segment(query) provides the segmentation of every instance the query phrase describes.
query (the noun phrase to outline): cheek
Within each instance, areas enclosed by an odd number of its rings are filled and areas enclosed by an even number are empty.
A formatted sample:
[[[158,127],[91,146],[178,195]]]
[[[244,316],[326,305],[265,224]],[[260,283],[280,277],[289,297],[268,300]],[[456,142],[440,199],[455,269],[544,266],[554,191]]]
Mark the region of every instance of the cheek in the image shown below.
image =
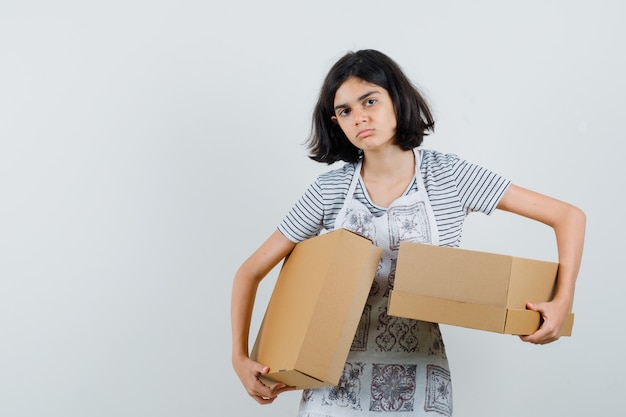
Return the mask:
[[[397,128],[397,120],[396,116],[394,112],[389,113],[390,127],[394,132]]]
[[[337,122],[337,126],[345,135],[349,137],[348,131],[349,133],[349,128],[350,124],[345,120],[347,119],[340,119],[342,120]]]

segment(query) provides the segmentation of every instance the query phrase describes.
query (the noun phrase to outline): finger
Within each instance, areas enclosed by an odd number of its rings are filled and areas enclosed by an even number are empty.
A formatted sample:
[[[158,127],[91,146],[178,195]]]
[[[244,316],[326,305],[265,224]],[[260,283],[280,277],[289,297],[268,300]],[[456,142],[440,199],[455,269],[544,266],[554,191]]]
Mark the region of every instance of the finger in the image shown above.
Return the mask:
[[[262,382],[257,375],[257,382],[256,380],[257,388],[256,392],[253,396],[256,401],[261,404],[271,404],[279,396],[280,390],[286,387],[285,384],[280,383],[276,383],[269,387]],[[263,373],[264,374],[268,373],[266,369]]]
[[[543,339],[543,335],[545,331],[544,325],[546,320],[545,319],[544,313],[540,305],[532,303],[527,303],[525,307],[529,310],[539,313],[540,316],[539,327],[533,334],[520,336],[520,338],[524,341],[537,344]]]
[[[261,375],[269,374],[269,367],[262,365],[258,365],[260,366],[256,367],[257,371],[254,375],[253,386],[252,390],[250,390],[249,394],[255,397],[259,402],[264,403],[270,403],[277,397],[276,388],[281,388],[285,385],[281,383],[276,383],[271,386],[267,386],[260,378]]]
[[[277,397],[266,397],[259,395],[253,395],[252,398],[260,404],[264,405],[273,403],[274,401]]]
[[[522,341],[538,345],[542,345],[550,343],[555,341],[559,339],[559,336],[554,336],[550,334],[540,335],[536,333],[528,336],[519,336]]]
[[[530,303],[526,303],[526,309],[540,313],[540,318],[539,327],[533,334],[527,335],[520,335],[519,338],[523,341],[529,343],[538,344],[542,338],[544,320],[543,315],[539,310],[538,305],[528,302]]]
[[[284,392],[296,390],[298,388],[294,386],[285,386],[275,391],[277,395],[278,395]]]
[[[269,387],[272,391],[276,391],[282,389],[286,387],[286,384],[278,382],[273,384]]]
[[[537,342],[543,344],[550,343],[559,339],[562,331],[562,322],[557,318],[556,313],[551,308],[551,303],[546,303],[530,304],[529,302],[529,307],[533,310],[539,312],[541,316],[540,327],[537,333]]]
[[[542,344],[541,342],[542,338],[537,336],[536,332],[535,334],[531,335],[520,335],[519,337],[522,341],[533,344]]]
[[[257,374],[261,374],[263,375],[269,373],[269,367],[261,364],[256,364],[259,366],[255,367],[255,372],[256,370]]]
[[[274,401],[278,394],[269,389],[269,388],[260,382],[256,382],[254,388],[249,391],[249,395],[253,397],[256,401],[262,404],[268,404]]]
[[[285,385],[287,384],[281,383],[280,382],[274,384],[270,387],[271,391],[277,396],[282,393],[286,391],[294,390],[297,388],[296,387]]]
[[[560,330],[554,327],[553,323],[544,316],[542,316],[542,321],[540,326],[538,330],[534,333],[530,335],[521,335],[520,338],[522,341],[535,344],[545,344],[550,343],[560,338]]]

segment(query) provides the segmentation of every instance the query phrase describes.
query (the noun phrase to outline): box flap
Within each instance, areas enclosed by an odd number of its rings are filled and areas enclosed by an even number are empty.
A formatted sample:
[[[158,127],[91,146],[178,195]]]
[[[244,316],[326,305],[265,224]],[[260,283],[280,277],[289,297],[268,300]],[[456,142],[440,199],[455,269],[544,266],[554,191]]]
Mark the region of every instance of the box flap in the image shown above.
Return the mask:
[[[531,310],[513,309],[509,309],[507,312],[507,319],[504,333],[518,335],[529,335],[535,332],[539,328],[540,322],[540,313]]]
[[[540,313],[531,310],[523,309],[508,309],[505,329],[505,333],[517,335],[529,335],[534,333],[540,326]],[[561,336],[571,336],[573,327],[574,315],[573,313],[569,313],[563,325]]]
[[[276,382],[280,382],[292,387],[301,388],[317,388],[330,385],[328,383],[317,379],[295,370],[284,370],[286,371],[272,372],[260,377],[261,381],[268,386],[270,386]]]
[[[440,323],[503,333],[506,317],[506,308],[470,303],[442,298],[425,296],[405,292],[394,289],[391,293],[389,298],[388,315]]]

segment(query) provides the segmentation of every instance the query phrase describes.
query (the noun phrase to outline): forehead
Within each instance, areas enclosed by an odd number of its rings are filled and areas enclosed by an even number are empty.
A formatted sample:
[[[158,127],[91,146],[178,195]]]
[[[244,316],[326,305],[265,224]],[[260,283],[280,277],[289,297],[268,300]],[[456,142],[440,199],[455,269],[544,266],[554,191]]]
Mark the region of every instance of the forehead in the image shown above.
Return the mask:
[[[340,85],[335,94],[334,103],[336,105],[342,103],[348,103],[354,101],[358,101],[365,94],[375,92],[382,93],[386,93],[386,90],[382,87],[376,84],[371,83],[357,77],[349,77]]]

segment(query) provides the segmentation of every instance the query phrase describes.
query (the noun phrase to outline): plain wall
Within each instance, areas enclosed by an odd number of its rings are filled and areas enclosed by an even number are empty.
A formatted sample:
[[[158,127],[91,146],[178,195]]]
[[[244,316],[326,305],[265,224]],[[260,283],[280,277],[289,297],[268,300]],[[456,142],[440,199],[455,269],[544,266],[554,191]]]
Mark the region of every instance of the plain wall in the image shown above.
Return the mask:
[[[377,48],[394,58],[429,98],[437,121],[436,131],[423,146],[452,153],[498,172],[518,184],[581,206],[588,216],[586,248],[576,293],[574,336],[546,346],[526,345],[514,337],[442,325],[452,370],[455,416],[558,416],[617,415],[625,389],[623,297],[626,287],[623,270],[623,121],[626,101],[625,4],[619,1],[358,1],[151,1],[61,2],[0,2],[0,415],[9,417],[148,416],[295,416],[300,392],[285,393],[272,406],[260,406],[247,396],[231,367],[229,308],[232,277],[242,261],[267,237],[316,175],[330,168],[310,161],[303,143],[309,132],[311,112],[322,80],[332,63],[350,49]],[[461,247],[556,261],[556,246],[550,228],[516,216],[498,213],[490,217],[478,214],[469,216]],[[260,287],[253,323],[253,339],[277,273],[273,271]]]

